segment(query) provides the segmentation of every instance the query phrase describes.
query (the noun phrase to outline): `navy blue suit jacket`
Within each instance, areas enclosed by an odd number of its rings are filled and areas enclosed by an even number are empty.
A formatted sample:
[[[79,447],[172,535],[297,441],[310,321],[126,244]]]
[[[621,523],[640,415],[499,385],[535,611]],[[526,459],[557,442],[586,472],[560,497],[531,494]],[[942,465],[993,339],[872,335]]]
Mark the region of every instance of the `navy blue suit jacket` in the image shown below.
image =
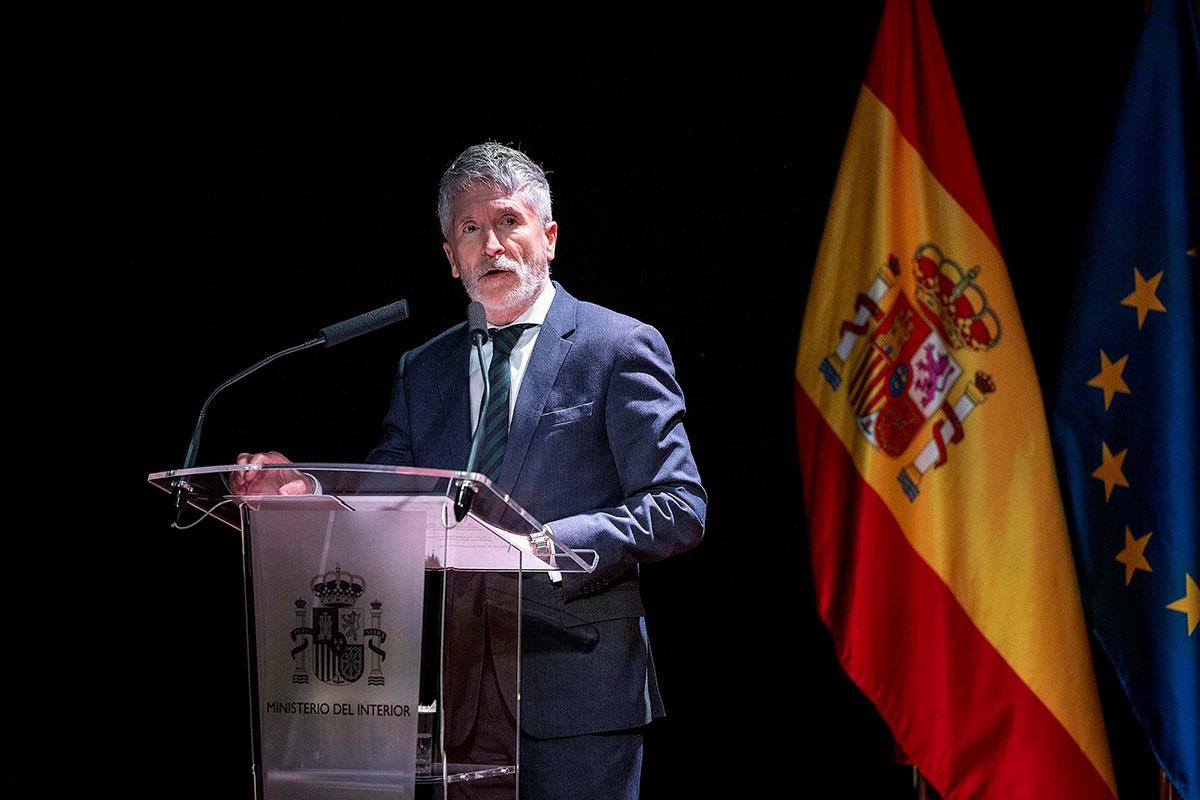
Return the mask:
[[[683,426],[684,402],[667,345],[654,328],[600,306],[578,301],[556,283],[557,290],[519,389],[498,485],[554,531],[555,538],[574,548],[594,549],[599,555],[598,569],[592,574],[564,574],[561,587],[539,574],[524,582],[526,616],[523,643],[522,729],[529,735],[546,738],[633,728],[662,713],[645,631],[637,564],[669,557],[698,544],[703,532],[707,501]],[[471,417],[468,386],[469,343],[465,325],[458,325],[401,357],[382,442],[368,457],[369,462],[449,469],[463,469],[469,453]]]

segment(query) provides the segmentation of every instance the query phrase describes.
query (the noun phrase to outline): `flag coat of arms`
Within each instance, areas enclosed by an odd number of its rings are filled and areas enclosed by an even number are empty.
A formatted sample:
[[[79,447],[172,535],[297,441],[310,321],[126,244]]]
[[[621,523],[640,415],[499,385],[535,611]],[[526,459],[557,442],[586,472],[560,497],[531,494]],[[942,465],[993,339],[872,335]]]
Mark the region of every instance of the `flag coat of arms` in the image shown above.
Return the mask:
[[[804,318],[795,375],[797,434],[818,611],[832,632],[841,665],[881,712],[901,748],[945,797],[1111,797],[1115,787],[1062,504],[1055,475],[1040,388],[928,0],[889,0],[855,111],[817,259]]]

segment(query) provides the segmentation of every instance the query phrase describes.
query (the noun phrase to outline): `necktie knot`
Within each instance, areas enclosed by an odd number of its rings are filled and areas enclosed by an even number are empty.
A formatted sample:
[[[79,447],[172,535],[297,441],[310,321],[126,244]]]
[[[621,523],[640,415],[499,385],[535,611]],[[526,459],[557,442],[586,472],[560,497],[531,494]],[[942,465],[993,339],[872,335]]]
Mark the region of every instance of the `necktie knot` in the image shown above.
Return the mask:
[[[534,325],[529,324],[519,324],[497,329],[489,329],[489,337],[493,344],[493,354],[505,357],[509,355],[523,332]]]

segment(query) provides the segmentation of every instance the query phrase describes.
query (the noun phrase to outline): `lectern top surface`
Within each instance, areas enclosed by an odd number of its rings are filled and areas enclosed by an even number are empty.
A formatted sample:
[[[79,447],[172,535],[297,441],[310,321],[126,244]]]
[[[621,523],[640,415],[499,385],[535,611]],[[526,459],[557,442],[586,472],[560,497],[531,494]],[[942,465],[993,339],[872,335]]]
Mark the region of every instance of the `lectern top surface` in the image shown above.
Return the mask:
[[[228,478],[232,473],[257,470],[295,470],[315,478],[319,485],[321,495],[346,499],[358,496],[426,496],[451,497],[463,481],[469,481],[476,489],[471,512],[482,521],[525,536],[542,530],[542,525],[505,492],[480,473],[378,465],[314,463],[225,465],[156,472],[148,476],[149,483],[173,493],[176,481],[183,481],[191,504],[208,512],[223,502],[236,519],[236,506],[259,497],[233,495]],[[219,510],[214,516],[223,517]]]

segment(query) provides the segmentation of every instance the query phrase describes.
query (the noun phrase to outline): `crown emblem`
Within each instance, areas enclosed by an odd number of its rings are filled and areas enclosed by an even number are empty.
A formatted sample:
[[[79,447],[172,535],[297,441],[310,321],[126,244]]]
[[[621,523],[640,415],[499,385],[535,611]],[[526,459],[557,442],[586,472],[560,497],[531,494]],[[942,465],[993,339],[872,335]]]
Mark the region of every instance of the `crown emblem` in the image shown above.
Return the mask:
[[[965,272],[958,263],[946,257],[936,245],[927,242],[918,248],[914,256],[914,272],[917,298],[939,321],[952,347],[960,350],[963,346],[978,350],[990,350],[999,343],[1001,335],[1000,320],[989,304],[983,288],[975,283],[981,269],[976,265]]]
[[[326,607],[341,607],[352,606],[365,591],[365,582],[362,577],[342,572],[340,563],[335,566],[335,571],[316,576],[312,580],[312,591]]]

